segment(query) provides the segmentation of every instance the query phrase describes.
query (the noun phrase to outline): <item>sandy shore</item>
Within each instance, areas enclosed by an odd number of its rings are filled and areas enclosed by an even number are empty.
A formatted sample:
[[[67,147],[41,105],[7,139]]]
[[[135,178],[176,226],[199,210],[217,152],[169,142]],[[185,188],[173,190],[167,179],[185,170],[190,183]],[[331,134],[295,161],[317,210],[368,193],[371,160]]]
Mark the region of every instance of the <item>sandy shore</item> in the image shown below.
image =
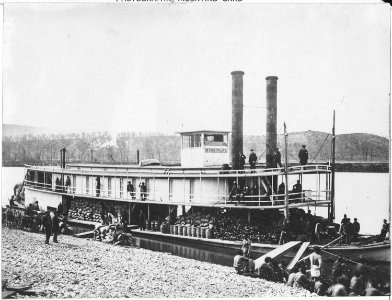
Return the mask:
[[[11,285],[34,281],[32,289],[38,292],[40,298],[73,298],[158,297],[276,297],[307,296],[311,294],[307,291],[287,287],[282,284],[269,282],[259,279],[237,275],[233,268],[212,264],[147,250],[109,245],[91,240],[74,238],[70,236],[59,236],[59,244],[44,245],[44,235],[2,228],[2,279],[7,279]]]

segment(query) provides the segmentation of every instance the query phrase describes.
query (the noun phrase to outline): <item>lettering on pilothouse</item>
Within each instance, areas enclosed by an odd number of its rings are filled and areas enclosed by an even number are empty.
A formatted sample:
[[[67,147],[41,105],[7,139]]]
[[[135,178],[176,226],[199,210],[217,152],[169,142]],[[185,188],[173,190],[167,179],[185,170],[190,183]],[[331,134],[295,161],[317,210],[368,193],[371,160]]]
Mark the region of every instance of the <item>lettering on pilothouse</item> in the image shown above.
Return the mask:
[[[225,148],[205,148],[205,152],[208,153],[227,153],[227,149]]]

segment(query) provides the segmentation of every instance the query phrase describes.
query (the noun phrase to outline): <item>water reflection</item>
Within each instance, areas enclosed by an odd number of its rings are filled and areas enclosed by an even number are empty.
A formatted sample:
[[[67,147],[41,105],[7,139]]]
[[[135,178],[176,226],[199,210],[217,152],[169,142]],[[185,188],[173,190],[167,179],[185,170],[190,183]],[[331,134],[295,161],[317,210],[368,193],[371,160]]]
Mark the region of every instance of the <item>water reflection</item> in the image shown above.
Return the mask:
[[[185,245],[174,244],[166,242],[150,240],[142,238],[136,237],[136,245],[141,248],[150,250],[154,251],[171,253],[173,255],[180,256],[185,258],[197,260],[227,266],[232,266],[233,261],[234,251],[232,250],[219,249],[215,247],[208,247],[211,249],[199,249]]]

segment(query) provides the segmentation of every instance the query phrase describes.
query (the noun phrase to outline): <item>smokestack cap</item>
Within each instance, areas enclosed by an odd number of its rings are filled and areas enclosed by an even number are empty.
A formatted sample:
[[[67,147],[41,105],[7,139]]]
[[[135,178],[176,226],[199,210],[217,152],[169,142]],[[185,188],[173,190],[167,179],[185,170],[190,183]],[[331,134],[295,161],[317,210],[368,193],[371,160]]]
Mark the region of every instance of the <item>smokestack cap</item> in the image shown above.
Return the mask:
[[[235,71],[231,72],[231,75],[244,75],[244,72],[242,71]]]
[[[266,80],[278,80],[278,77],[276,76],[270,76],[266,77]]]

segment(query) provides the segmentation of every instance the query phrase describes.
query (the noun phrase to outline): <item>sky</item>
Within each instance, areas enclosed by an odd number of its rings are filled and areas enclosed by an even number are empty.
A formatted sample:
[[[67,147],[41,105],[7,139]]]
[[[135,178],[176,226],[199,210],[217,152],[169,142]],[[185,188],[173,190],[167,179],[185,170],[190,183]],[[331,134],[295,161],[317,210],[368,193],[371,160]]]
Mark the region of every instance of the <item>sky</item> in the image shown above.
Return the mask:
[[[77,131],[108,131],[113,133],[127,131],[161,132],[171,134],[184,130],[231,130],[231,71],[244,70],[244,134],[265,135],[266,76],[278,76],[278,133],[282,133],[285,121],[289,132],[310,130],[330,132],[332,127],[332,113],[336,110],[336,134],[364,132],[389,137],[390,82],[390,9],[388,4],[271,4],[249,3],[163,3],[156,4],[90,3],[5,3],[4,8],[3,58],[3,123],[7,123]]]

